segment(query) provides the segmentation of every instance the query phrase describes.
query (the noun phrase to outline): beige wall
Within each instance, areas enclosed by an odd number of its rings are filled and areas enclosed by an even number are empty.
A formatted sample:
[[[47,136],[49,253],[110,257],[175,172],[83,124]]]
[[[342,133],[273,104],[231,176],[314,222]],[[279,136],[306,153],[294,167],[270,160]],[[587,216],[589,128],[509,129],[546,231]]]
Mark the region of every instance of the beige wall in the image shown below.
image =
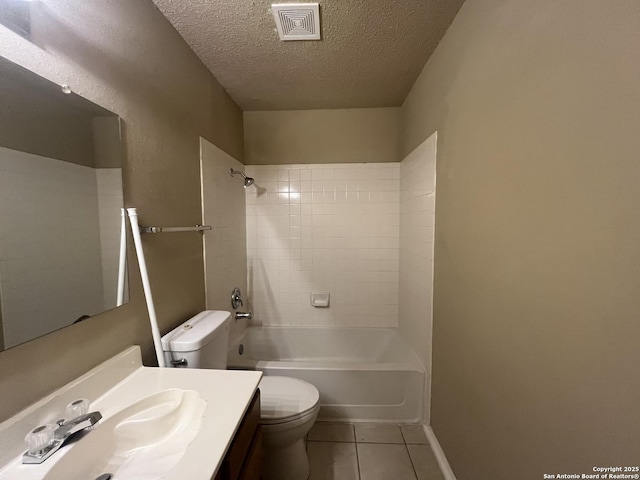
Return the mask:
[[[59,37],[51,37],[46,51],[40,50],[0,26],[0,54],[60,84],[69,84],[74,91],[120,115],[124,121],[127,161],[124,170],[125,204],[138,208],[141,223],[169,226],[194,225],[201,221],[199,178],[199,136],[204,137],[238,159],[242,159],[242,113],[150,1],[121,2],[113,0],[69,1],[46,1]],[[3,393],[0,408],[0,420],[8,417],[50,390],[63,384],[131,344],[141,344],[146,365],[155,361],[137,264],[131,254],[129,266],[132,301],[125,306],[0,354],[0,389]],[[143,239],[161,331],[165,332],[205,307],[201,235],[194,233],[147,236]]]
[[[27,72],[14,73],[16,69],[6,61],[0,61],[0,98],[2,98],[2,109],[0,113],[0,146],[91,167],[96,167],[91,113],[77,108],[77,104],[59,90],[54,91],[55,86],[39,81],[28,81],[23,74]]]
[[[400,108],[369,108],[364,109],[307,110],[289,111],[258,111],[244,112],[245,164],[253,165],[335,163],[387,162],[399,160],[397,151],[400,119]]]
[[[637,208],[640,203],[640,134],[640,9],[636,0],[605,2],[597,0],[471,0],[466,2],[416,83],[403,108],[403,155],[410,151],[434,131],[438,130],[437,193],[435,265],[432,426],[459,480],[538,480],[546,473],[591,473],[594,466],[636,465],[640,448],[640,329],[638,321],[640,309],[640,223]]]
[[[92,124],[93,142],[96,168],[108,169],[109,168],[121,168],[125,162],[124,157],[124,150],[121,138],[121,131],[119,117],[103,117],[95,117],[91,119]]]
[[[247,287],[246,213],[245,190],[243,186],[243,179],[239,174],[231,178],[230,169],[244,172],[244,166],[237,160],[206,140],[201,139],[201,154],[203,213],[204,224],[213,226],[213,230],[204,232],[206,303],[206,309],[212,310],[242,311],[247,312],[251,311]],[[229,343],[242,334],[247,327],[247,320],[238,320],[232,319],[229,334]],[[235,310],[231,309],[231,294],[235,287],[240,288],[244,305]]]

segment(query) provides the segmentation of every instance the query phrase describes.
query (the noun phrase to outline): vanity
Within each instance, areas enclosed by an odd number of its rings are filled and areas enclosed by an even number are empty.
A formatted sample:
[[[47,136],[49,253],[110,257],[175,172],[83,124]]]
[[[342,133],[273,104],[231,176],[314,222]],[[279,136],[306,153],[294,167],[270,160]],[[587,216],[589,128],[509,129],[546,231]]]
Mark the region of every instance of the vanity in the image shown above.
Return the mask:
[[[214,480],[259,480],[261,477],[261,472],[262,450],[261,445],[262,439],[261,428],[259,424],[260,416],[260,392],[257,390],[247,411],[244,416]]]
[[[203,370],[143,367],[139,347],[134,345],[0,424],[0,480],[74,480],[101,479],[232,480],[258,480],[260,476],[261,451],[260,412],[260,394],[257,388],[262,373],[253,371]],[[89,431],[81,432],[80,438],[63,446],[41,464],[22,464],[22,457],[26,449],[23,442],[25,435],[40,425],[55,424],[64,414],[66,405],[80,398],[90,400],[90,411],[99,411],[103,418]]]

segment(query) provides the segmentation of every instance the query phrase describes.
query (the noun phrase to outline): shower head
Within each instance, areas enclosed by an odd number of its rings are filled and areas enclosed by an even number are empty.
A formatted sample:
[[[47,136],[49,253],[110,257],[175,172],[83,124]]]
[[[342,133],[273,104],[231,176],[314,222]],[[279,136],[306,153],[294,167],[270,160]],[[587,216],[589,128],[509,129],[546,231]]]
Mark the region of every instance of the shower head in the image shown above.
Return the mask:
[[[231,168],[230,170],[230,174],[232,177],[237,174],[241,175],[244,179],[244,188],[246,188],[251,185],[254,184],[255,180],[251,177],[247,177],[243,172],[239,171],[237,171]]]

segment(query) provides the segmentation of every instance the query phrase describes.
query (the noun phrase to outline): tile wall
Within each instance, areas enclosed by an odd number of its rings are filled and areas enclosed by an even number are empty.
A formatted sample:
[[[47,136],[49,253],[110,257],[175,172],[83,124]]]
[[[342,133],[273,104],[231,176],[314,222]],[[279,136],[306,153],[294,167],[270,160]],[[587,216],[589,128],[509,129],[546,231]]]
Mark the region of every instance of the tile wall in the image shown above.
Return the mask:
[[[377,163],[373,164],[331,164],[247,166],[246,173],[256,179],[255,186],[246,189],[246,214],[248,286],[256,323],[267,325],[394,327],[398,325],[398,316],[400,192],[400,163]],[[331,294],[330,308],[315,308],[310,305],[311,292]]]

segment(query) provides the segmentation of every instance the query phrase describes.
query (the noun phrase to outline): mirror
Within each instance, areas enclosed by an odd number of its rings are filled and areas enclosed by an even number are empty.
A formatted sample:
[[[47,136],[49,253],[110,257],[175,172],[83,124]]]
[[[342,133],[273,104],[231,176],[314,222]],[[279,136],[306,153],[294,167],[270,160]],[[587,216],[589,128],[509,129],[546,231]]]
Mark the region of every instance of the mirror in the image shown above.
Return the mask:
[[[46,49],[47,38],[51,35],[50,28],[56,28],[56,23],[51,14],[51,6],[55,7],[55,0],[0,0],[0,23],[6,27],[34,44]]]
[[[125,254],[122,180],[124,150],[121,142],[120,121],[116,115],[5,59],[0,57],[0,223],[0,349],[6,349],[115,307],[128,301]]]

